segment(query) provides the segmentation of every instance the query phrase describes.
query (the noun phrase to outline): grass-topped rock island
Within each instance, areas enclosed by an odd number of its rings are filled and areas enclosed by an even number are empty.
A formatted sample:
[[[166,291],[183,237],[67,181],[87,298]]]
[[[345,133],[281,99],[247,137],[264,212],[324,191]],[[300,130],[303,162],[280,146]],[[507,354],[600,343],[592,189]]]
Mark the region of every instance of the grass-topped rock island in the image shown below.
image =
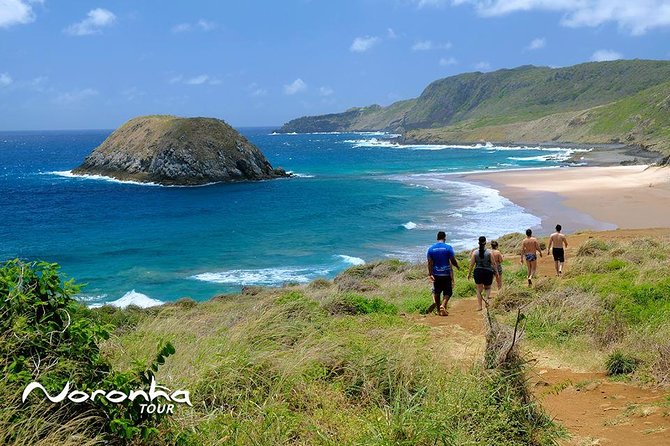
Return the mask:
[[[263,180],[289,176],[282,168],[273,168],[262,152],[238,132],[222,120],[202,117],[188,118],[165,115],[153,115],[131,119],[114,132],[84,160],[83,164],[71,172],[77,175],[102,175],[120,180],[173,185],[199,185],[218,182],[229,182],[253,180]]]

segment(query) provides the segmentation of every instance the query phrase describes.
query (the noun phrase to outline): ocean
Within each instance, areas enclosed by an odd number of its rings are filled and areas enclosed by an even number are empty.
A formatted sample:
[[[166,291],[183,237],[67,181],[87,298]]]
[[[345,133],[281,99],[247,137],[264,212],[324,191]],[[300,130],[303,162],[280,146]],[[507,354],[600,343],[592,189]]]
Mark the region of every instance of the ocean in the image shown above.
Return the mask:
[[[397,145],[385,133],[273,134],[271,128],[244,128],[240,131],[261,149],[275,167],[280,166],[296,174],[293,178],[268,181],[188,187],[168,187],[127,183],[101,178],[81,178],[68,173],[112,131],[0,132],[0,210],[4,218],[0,227],[0,259],[43,260],[60,264],[64,274],[85,285],[79,298],[89,305],[132,303],[145,306],[187,297],[200,301],[250,285],[277,286],[287,282],[306,282],[318,277],[331,277],[353,265],[390,257],[411,261],[420,260],[439,229],[447,232],[448,241],[458,250],[474,247],[479,234],[490,238],[540,225],[540,219],[501,196],[496,190],[463,182],[453,174],[490,169],[547,168],[563,166],[576,149],[540,147]]]

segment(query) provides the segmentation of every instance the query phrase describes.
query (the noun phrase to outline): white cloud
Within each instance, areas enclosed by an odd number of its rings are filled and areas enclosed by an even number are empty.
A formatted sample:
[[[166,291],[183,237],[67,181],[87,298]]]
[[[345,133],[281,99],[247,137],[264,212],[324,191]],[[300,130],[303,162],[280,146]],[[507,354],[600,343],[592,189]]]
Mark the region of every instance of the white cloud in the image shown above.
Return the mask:
[[[424,51],[445,49],[449,49],[452,47],[452,43],[450,42],[441,43],[433,42],[430,40],[417,41],[412,47],[411,46],[412,51]]]
[[[475,65],[475,69],[479,71],[487,71],[491,69],[491,66],[489,62],[483,61],[476,64]]]
[[[387,31],[387,35],[388,39],[396,39],[398,36],[396,32],[391,28],[388,28]]]
[[[217,26],[214,22],[208,21],[204,19],[199,19],[196,25],[203,31],[205,31],[205,32],[214,30]]]
[[[101,8],[97,8],[90,11],[82,21],[71,25],[64,30],[65,33],[74,36],[83,36],[102,33],[102,28],[112,26],[116,21],[116,16],[111,11]]]
[[[334,92],[335,91],[331,88],[326,86],[321,86],[319,90],[319,95],[324,96],[331,96]]]
[[[210,85],[218,85],[222,83],[220,79],[212,77],[208,74],[202,74],[190,77],[186,77],[180,74],[178,74],[168,79],[168,84],[182,84],[194,86],[207,84]]]
[[[622,54],[612,50],[602,49],[594,52],[591,58],[592,61],[600,62],[605,61],[610,61],[624,58]]]
[[[544,38],[534,38],[529,44],[526,48],[528,50],[536,50],[544,48],[546,45],[546,39]]]
[[[458,64],[458,62],[454,57],[451,57],[447,58],[441,58],[439,61],[439,65],[442,66],[447,66],[454,65]]]
[[[183,22],[185,23],[180,23],[172,27],[171,31],[174,33],[180,33],[187,32],[195,30],[200,30],[204,32],[208,32],[213,30],[217,28],[217,24],[211,21],[200,19],[194,23]]]
[[[174,33],[178,33],[190,31],[192,29],[192,25],[189,23],[181,23],[172,27],[172,32]]]
[[[381,38],[374,36],[367,36],[363,37],[359,37],[355,38],[350,47],[350,51],[355,52],[365,52],[369,50],[376,45],[381,42]]]
[[[191,85],[201,85],[205,83],[209,80],[209,76],[205,74],[203,74],[190,78],[185,81],[186,84]]]
[[[12,84],[13,80],[9,74],[7,73],[0,73],[0,87],[6,87]]]
[[[146,93],[136,87],[131,87],[122,91],[121,94],[127,101],[131,102],[138,98],[139,98],[146,95]]]
[[[619,27],[628,31],[634,35],[641,35],[652,29],[670,27],[670,0],[451,0],[452,5],[472,4],[480,15],[489,17],[503,15],[519,11],[526,11],[539,10],[560,12],[565,13],[560,22],[565,26],[574,27],[595,27],[610,22],[616,22]],[[444,0],[414,0],[419,7],[428,6],[436,6],[448,3]]]
[[[0,0],[0,28],[6,28],[18,24],[26,24],[32,22],[35,18],[30,2],[23,0]]]
[[[54,99],[54,103],[61,105],[70,105],[78,103],[88,98],[95,96],[99,94],[97,90],[89,88],[74,90],[72,91],[59,93]]]
[[[413,0],[417,5],[419,8],[428,7],[436,7],[443,6],[447,3],[449,3],[448,0]],[[454,0],[452,3],[457,4],[461,2],[457,0]]]
[[[293,95],[297,93],[305,91],[307,89],[307,85],[302,79],[298,78],[290,84],[284,85],[284,93],[287,95]]]

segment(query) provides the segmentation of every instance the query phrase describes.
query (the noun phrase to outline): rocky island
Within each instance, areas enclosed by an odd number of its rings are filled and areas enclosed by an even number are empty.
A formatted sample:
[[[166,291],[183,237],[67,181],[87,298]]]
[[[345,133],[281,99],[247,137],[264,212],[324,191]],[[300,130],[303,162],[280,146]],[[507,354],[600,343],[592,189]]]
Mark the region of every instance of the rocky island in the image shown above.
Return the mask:
[[[209,183],[260,180],[291,176],[281,168],[273,168],[261,151],[237,131],[222,120],[202,117],[186,118],[164,115],[138,117],[130,120],[115,131],[84,160],[83,164],[71,172],[78,175],[101,175],[121,180],[156,183],[163,185],[200,185]]]

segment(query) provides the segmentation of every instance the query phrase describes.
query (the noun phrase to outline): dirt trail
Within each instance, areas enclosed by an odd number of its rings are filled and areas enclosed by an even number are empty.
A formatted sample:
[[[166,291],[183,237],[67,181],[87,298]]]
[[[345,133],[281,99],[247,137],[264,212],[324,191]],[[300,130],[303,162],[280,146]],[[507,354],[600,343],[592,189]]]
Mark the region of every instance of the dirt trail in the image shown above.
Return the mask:
[[[531,373],[533,392],[552,417],[568,430],[570,438],[561,441],[562,445],[588,446],[592,445],[655,446],[670,445],[670,411],[665,407],[659,407],[658,403],[665,401],[669,394],[668,389],[648,388],[612,381],[601,371],[592,371],[553,356],[550,352],[534,350],[526,342],[525,346],[536,361]],[[471,362],[481,359],[484,349],[484,326],[483,313],[476,311],[477,306],[475,298],[453,300],[447,317],[431,315],[420,318],[420,322],[429,325],[435,333],[434,351],[454,360]],[[670,235],[670,229],[649,230],[621,230],[597,233],[597,238],[637,238],[650,235]],[[569,236],[570,245],[566,253],[568,265],[580,245],[593,236],[590,232]],[[545,255],[539,262],[538,273],[540,277],[555,277],[553,260]]]

